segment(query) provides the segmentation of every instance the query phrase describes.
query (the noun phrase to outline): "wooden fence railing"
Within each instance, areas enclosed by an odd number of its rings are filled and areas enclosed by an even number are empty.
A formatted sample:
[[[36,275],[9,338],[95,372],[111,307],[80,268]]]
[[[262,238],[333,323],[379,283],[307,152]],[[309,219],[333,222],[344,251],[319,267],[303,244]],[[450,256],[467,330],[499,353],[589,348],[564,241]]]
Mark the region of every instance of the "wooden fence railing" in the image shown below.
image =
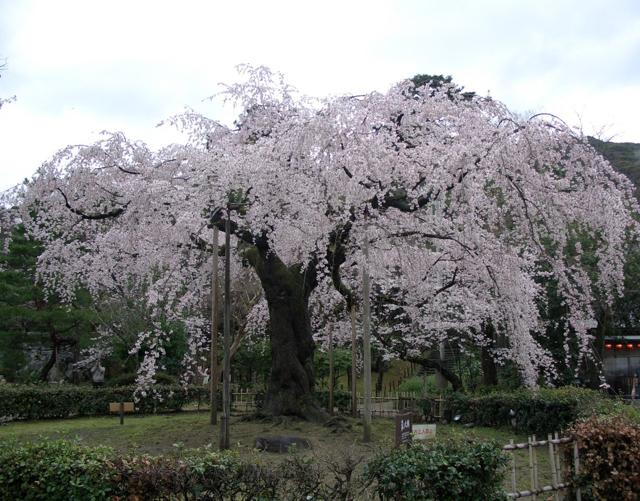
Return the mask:
[[[244,413],[248,413],[252,412],[256,410],[255,399],[258,392],[254,390],[249,390],[235,389],[232,391],[231,402],[232,412]]]
[[[571,485],[570,479],[563,478],[565,469],[562,447],[569,447],[572,452],[573,470],[576,476],[579,472],[580,468],[577,442],[569,438],[559,438],[556,432],[553,436],[549,434],[547,440],[537,440],[535,435],[529,437],[527,443],[514,443],[512,439],[509,444],[504,446],[503,450],[511,454],[511,480],[510,487],[511,491],[506,493],[509,498],[521,498],[528,497],[535,500],[539,495],[552,494],[554,501],[560,500],[560,493]],[[519,472],[523,467],[528,471],[528,489],[518,489]],[[581,493],[578,487],[575,493],[577,501],[581,501]],[[546,453],[537,454],[540,448],[546,449]],[[543,499],[549,499],[546,495]]]
[[[377,417],[393,417],[398,414],[406,412],[409,409],[415,409],[420,399],[414,393],[408,392],[387,392],[379,394],[374,394],[371,398],[371,408],[372,416]],[[357,393],[358,410],[361,411],[364,407],[364,395]]]

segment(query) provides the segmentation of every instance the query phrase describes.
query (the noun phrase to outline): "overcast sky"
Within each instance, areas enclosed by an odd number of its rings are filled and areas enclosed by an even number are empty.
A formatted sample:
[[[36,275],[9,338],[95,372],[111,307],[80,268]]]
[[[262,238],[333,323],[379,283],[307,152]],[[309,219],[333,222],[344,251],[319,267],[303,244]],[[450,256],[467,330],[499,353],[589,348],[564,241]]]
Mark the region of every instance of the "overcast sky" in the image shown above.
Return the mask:
[[[0,80],[0,97],[16,96],[16,101],[0,109],[0,189],[5,189],[27,177],[59,147],[93,140],[100,130],[121,130],[156,147],[172,139],[173,132],[154,127],[160,120],[189,106],[218,119],[224,111],[204,98],[218,91],[217,83],[234,81],[236,64],[266,65],[285,74],[289,82],[305,94],[318,95],[382,91],[395,82],[418,73],[449,74],[468,89],[495,97],[517,112],[549,111],[593,134],[602,134],[616,141],[640,141],[640,1],[628,0],[412,1],[303,1],[182,1],[0,0],[0,58],[7,61]]]

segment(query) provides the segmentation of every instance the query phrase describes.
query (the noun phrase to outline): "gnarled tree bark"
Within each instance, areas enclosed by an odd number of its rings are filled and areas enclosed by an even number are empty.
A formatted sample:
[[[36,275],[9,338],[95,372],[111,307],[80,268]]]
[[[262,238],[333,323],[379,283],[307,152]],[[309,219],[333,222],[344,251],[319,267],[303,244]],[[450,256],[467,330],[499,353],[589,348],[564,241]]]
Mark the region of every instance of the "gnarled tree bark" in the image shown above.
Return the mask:
[[[271,372],[269,384],[262,411],[271,415],[291,415],[317,421],[329,417],[313,398],[314,384],[313,355],[315,346],[312,335],[308,303],[310,294],[317,284],[314,266],[309,266],[304,270],[300,265],[286,266],[276,254],[261,246],[255,246],[245,252],[245,256],[254,268],[262,284],[269,311],[269,333],[271,344]]]

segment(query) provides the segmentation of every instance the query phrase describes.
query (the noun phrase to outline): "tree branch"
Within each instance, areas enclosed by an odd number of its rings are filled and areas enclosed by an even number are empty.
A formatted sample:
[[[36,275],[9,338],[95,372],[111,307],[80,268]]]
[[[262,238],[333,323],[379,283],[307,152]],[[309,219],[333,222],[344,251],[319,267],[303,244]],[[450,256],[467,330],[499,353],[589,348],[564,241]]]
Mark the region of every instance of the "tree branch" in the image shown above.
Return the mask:
[[[124,204],[123,207],[116,208],[108,212],[102,213],[87,214],[82,211],[71,206],[67,197],[65,193],[58,187],[55,189],[61,193],[65,201],[65,205],[70,211],[79,216],[83,219],[90,220],[103,220],[117,217],[124,213],[129,203]]]

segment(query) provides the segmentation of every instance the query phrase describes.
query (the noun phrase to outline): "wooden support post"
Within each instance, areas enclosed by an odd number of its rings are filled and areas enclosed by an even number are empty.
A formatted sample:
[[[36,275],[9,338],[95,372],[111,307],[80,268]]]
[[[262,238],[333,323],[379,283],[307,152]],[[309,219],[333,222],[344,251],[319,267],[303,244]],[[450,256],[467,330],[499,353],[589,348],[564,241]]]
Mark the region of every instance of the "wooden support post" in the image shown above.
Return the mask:
[[[224,288],[224,345],[223,390],[223,413],[220,431],[220,449],[223,450],[230,448],[230,439],[229,426],[231,410],[230,361],[231,335],[231,320],[230,275],[230,210],[227,206],[225,226],[225,265]]]
[[[574,482],[576,482],[579,476],[580,470],[578,444],[576,440],[573,444],[573,450],[574,472]],[[581,501],[581,491],[580,487],[576,487],[575,492],[576,497],[576,501]]]
[[[371,441],[371,357],[370,334],[370,293],[368,253],[368,236],[365,231],[363,246],[364,261],[362,269],[363,291],[363,342],[364,366],[363,370],[364,382],[364,392],[363,423],[364,427],[363,434],[363,440],[366,444]]]
[[[528,448],[529,458],[530,480],[530,487],[532,492],[535,492],[536,488],[536,480],[534,468],[534,459],[532,441],[532,437],[528,437]],[[538,498],[534,493],[532,497],[534,500]]]
[[[548,434],[549,458],[550,469],[552,481],[552,485],[554,489],[557,489],[558,484],[556,467],[555,464],[555,457],[554,446],[553,441],[552,443],[553,438],[552,434]],[[559,499],[557,490],[554,490],[554,501],[558,501]]]
[[[334,411],[334,362],[333,339],[333,329],[330,329],[329,336],[329,393],[328,397],[329,403],[329,415],[333,417]]]
[[[555,459],[556,477],[558,484],[563,484],[561,458],[560,449],[556,443],[554,448],[555,452]],[[558,432],[554,432],[554,440],[559,441],[559,436]]]
[[[215,225],[213,231],[213,253],[212,276],[211,313],[211,336],[210,359],[210,404],[211,408],[210,413],[210,423],[213,425],[217,424],[217,389],[218,383],[217,379],[218,367],[218,338],[217,334],[219,285],[218,262],[218,238],[219,230]]]
[[[515,448],[511,451],[512,455],[512,492],[517,492],[516,471],[517,470],[516,465],[516,459],[515,452],[516,454],[516,450]],[[512,445],[514,444],[514,440],[512,439],[511,438],[510,443]]]
[[[124,423],[124,402],[121,398],[119,409],[120,425],[123,425]]]
[[[532,447],[533,457],[533,463],[534,483],[534,487],[535,491],[537,491],[539,486],[538,475],[537,451],[536,446]],[[536,436],[537,435],[533,435],[532,438],[532,442],[534,443],[537,441]]]
[[[353,417],[357,417],[358,412],[357,407],[357,387],[356,383],[357,373],[357,355],[356,332],[356,313],[355,304],[352,304],[350,309],[351,325],[351,345],[352,349],[351,364],[351,412]]]

